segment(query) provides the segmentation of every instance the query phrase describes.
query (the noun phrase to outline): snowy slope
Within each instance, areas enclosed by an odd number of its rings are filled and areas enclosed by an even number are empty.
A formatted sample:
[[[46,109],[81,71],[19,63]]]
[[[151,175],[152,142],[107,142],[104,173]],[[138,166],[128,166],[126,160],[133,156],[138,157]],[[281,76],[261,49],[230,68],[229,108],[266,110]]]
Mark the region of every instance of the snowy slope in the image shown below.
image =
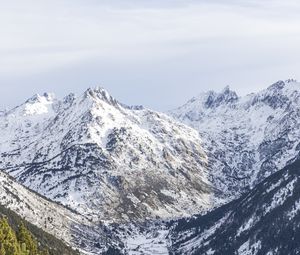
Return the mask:
[[[217,255],[230,254],[248,255],[263,254],[300,254],[300,244],[298,239],[300,234],[300,179],[299,175],[300,167],[300,161],[298,160],[292,164],[272,175],[259,184],[250,192],[244,195],[239,199],[217,209],[203,216],[199,215],[189,218],[171,222],[169,225],[170,230],[169,234],[170,238],[170,254],[213,254]]]
[[[173,120],[169,116],[139,107],[128,107],[121,104],[101,88],[87,90],[77,98],[73,93],[61,100],[56,99],[53,94],[36,95],[21,105],[0,115],[0,167],[16,178],[22,184],[53,200],[63,204],[94,221],[128,221],[135,219],[179,217],[211,208],[213,201],[206,170],[207,158],[202,149],[198,132]]]
[[[65,242],[73,248],[79,249],[83,254],[98,254],[101,252],[106,251],[109,247],[113,247],[117,244],[121,243],[119,239],[111,234],[109,229],[103,225],[98,225],[62,206],[52,202],[31,191],[18,183],[12,178],[0,170],[0,205],[1,205],[13,211],[31,223]]]
[[[0,204],[12,210],[34,224],[41,227],[48,232],[61,239],[66,239],[66,241],[70,242],[70,226],[72,222],[72,219],[76,221],[81,221],[81,217],[72,213],[66,209],[56,204],[50,202],[33,193],[14,181],[12,178],[0,171]]]
[[[203,140],[203,146],[208,155],[210,180],[219,191],[218,195],[229,200],[248,190],[271,174],[282,168],[296,157],[300,149],[299,143],[300,139],[300,84],[293,80],[280,81],[260,92],[251,94],[244,97],[238,97],[236,93],[227,87],[219,93],[210,91],[192,99],[180,108],[169,113],[178,120],[198,130]]]

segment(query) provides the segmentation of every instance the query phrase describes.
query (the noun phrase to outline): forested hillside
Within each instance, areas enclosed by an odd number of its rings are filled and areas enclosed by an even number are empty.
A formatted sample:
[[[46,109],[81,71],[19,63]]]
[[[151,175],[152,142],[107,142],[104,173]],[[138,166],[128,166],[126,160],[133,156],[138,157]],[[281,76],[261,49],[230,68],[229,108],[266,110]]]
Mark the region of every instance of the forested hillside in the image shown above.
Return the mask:
[[[0,205],[0,255],[63,255],[61,254],[67,255],[80,254],[73,250],[62,242],[49,234],[27,222],[23,220],[16,214]]]

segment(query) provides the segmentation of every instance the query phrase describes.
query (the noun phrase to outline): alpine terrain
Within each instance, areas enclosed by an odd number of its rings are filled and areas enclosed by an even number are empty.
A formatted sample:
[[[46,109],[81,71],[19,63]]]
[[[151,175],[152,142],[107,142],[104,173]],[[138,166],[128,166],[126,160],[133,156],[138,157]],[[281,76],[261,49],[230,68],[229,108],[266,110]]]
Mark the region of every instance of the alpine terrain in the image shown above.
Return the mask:
[[[294,80],[277,82],[263,91],[240,97],[228,87],[219,93],[210,91],[193,98],[184,105],[170,112],[171,115],[186,124],[198,130],[203,141],[203,146],[208,156],[209,178],[213,185],[218,190],[215,194],[221,198],[229,201],[250,189],[270,175],[285,166],[296,158],[300,150],[300,84]]]
[[[184,216],[211,208],[214,203],[210,184],[207,178],[207,158],[201,146],[201,141],[196,131],[173,120],[166,115],[139,107],[129,107],[120,103],[101,88],[87,90],[77,97],[71,93],[62,100],[55,99],[54,94],[35,95],[23,104],[3,113],[0,117],[0,168],[16,178],[18,182],[52,200],[60,203],[95,222],[125,222],[150,218],[164,218]]]
[[[300,159],[296,162],[275,173],[259,184],[250,192],[244,195],[239,199],[219,208],[208,214],[203,216],[199,215],[190,218],[177,221],[171,223],[170,243],[172,243],[170,250],[170,254],[249,254],[284,254],[295,255],[300,253],[300,244],[298,239],[300,232]]]
[[[58,241],[52,241],[56,239],[64,241],[64,243],[81,252],[92,254],[97,254],[102,253],[110,249],[115,249],[115,247],[122,247],[122,241],[108,227],[102,224],[96,224],[85,217],[80,215],[69,209],[50,201],[19,184],[11,177],[0,171],[0,219],[2,215],[9,218],[14,225],[17,225],[17,222],[21,222],[17,215],[39,228],[40,230],[33,228],[33,232],[37,235],[41,236],[41,240],[44,240],[49,248],[54,249],[53,242],[62,246]],[[72,254],[71,250],[61,246],[54,254],[61,254],[57,251],[65,251],[63,254]],[[41,230],[42,230],[52,235],[48,238]]]
[[[299,214],[300,208],[299,176],[300,164],[300,84],[294,80],[278,81],[266,89],[246,96],[240,97],[228,87],[219,93],[210,91],[193,98],[184,105],[165,114],[138,106],[129,106],[122,104],[102,88],[89,89],[79,96],[71,94],[60,100],[50,93],[36,95],[10,110],[0,111],[0,215],[19,215],[12,218],[21,217],[35,226],[29,228],[44,247],[49,248],[49,242],[58,244],[58,254],[64,250],[69,254],[128,254],[132,255],[181,254],[239,254],[243,255],[258,254],[299,254],[300,250],[297,240],[300,228]],[[48,240],[38,239],[46,232],[50,235]]]

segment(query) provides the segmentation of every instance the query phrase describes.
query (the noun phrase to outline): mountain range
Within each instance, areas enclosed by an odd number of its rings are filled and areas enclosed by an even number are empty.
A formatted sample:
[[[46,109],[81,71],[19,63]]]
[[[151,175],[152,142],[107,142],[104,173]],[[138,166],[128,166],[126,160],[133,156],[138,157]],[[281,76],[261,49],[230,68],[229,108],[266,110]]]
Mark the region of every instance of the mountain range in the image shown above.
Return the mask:
[[[162,114],[140,106],[127,106],[118,101],[102,88],[89,89],[79,96],[71,94],[60,100],[50,93],[34,96],[15,108],[0,113],[0,204],[12,210],[30,222],[84,254],[297,254],[299,248],[293,240],[297,235],[299,227],[298,212],[299,203],[297,193],[300,142],[300,84],[293,80],[277,82],[260,92],[241,97],[228,87],[219,92],[209,91],[193,98],[181,107]]]
[[[125,222],[133,219],[156,218],[154,217],[166,218],[172,215],[184,216],[188,208],[194,212],[210,208],[210,184],[207,179],[206,158],[197,132],[163,114],[146,109],[124,106],[100,88],[86,90],[79,98],[71,94],[61,100],[56,100],[52,94],[36,95],[17,107],[5,113],[0,117],[1,157],[0,167],[27,187],[86,216],[95,221]]]
[[[203,141],[203,147],[209,159],[209,179],[220,192],[216,195],[229,200],[236,198],[253,187],[264,179],[285,166],[297,158],[300,148],[300,124],[299,120],[300,112],[300,84],[293,80],[278,81],[278,82],[259,92],[240,97],[228,87],[219,93],[210,91],[192,99],[182,106],[170,112],[171,115],[186,124],[196,129],[199,133]]]

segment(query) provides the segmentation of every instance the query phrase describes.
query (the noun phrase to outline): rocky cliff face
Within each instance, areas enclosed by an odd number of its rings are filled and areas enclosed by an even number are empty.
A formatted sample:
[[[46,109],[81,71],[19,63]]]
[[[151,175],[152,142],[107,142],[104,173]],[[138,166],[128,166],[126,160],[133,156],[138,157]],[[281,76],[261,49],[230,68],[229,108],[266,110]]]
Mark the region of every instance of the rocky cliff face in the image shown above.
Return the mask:
[[[228,201],[238,196],[256,185],[270,175],[296,159],[300,149],[300,135],[299,131],[300,125],[300,84],[293,80],[280,81],[272,85],[265,90],[242,97],[238,97],[236,93],[227,87],[220,93],[211,91],[194,98],[181,107],[169,113],[178,120],[198,130],[203,141],[203,146],[208,156],[208,164],[211,181],[218,190],[216,194]]]
[[[41,194],[70,208],[93,221],[125,222],[138,219],[175,217],[189,215],[211,207],[214,202],[211,196],[211,186],[207,178],[207,158],[202,148],[200,139],[196,131],[175,121],[163,114],[139,107],[127,107],[120,103],[101,88],[87,90],[77,98],[73,93],[61,100],[56,99],[53,94],[36,95],[21,105],[0,115],[0,168],[16,178],[19,182]]]

